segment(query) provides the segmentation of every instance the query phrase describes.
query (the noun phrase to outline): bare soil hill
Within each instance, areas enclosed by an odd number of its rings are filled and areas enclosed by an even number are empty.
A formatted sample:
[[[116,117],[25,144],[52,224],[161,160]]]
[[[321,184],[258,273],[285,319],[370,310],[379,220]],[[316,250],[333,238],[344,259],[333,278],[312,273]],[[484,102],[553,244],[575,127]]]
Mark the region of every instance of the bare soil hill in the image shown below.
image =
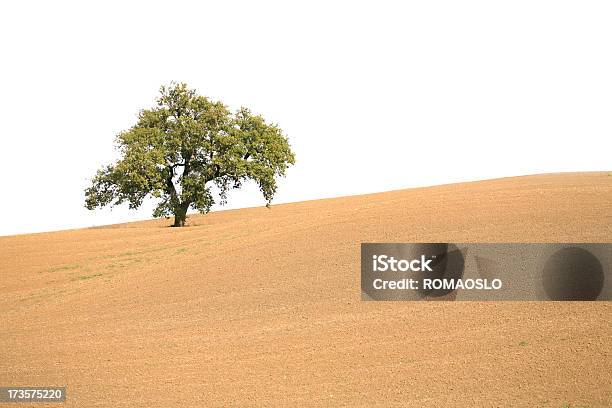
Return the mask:
[[[360,301],[359,244],[365,242],[612,242],[612,173],[574,173],[519,177],[306,202],[191,216],[188,228],[172,229],[166,219],[105,227],[0,238],[0,385],[67,385],[69,407],[311,406],[510,407],[612,406],[612,303],[606,302],[366,302]]]

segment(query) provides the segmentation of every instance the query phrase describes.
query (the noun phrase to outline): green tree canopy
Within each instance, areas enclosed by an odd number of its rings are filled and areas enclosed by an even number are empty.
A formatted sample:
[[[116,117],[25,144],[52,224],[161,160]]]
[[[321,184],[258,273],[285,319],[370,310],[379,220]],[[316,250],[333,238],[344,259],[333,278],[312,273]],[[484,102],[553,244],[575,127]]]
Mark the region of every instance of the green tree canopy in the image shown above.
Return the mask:
[[[147,196],[160,200],[152,216],[157,217],[175,215],[174,226],[184,226],[188,210],[194,209],[207,214],[215,202],[210,188],[214,185],[218,186],[220,204],[225,204],[229,190],[241,187],[246,180],[255,180],[269,206],[277,189],[276,178],[284,175],[288,166],[294,164],[295,159],[287,139],[277,125],[268,123],[260,116],[254,115],[245,107],[232,114],[224,104],[198,94],[184,84],[172,84],[160,87],[160,95],[154,108],[141,111],[136,125],[118,135],[115,142],[122,157],[116,163],[99,169],[92,181],[92,185],[85,190],[86,206],[89,210],[108,205],[116,205],[127,202],[131,209],[139,208]]]

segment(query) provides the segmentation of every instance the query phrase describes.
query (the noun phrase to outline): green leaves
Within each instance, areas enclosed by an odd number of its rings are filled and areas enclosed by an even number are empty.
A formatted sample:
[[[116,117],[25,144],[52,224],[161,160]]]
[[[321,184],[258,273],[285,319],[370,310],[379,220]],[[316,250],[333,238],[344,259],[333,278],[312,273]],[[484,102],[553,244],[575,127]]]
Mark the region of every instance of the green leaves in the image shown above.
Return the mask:
[[[206,214],[215,202],[210,188],[214,183],[220,190],[219,204],[225,204],[228,192],[232,189],[241,187],[246,180],[255,180],[269,206],[277,189],[276,178],[285,175],[286,169],[295,162],[295,157],[285,136],[277,125],[267,123],[261,116],[253,115],[247,108],[241,108],[234,115],[220,102],[214,102],[181,84],[171,84],[160,88],[160,95],[154,108],[141,111],[136,126],[118,135],[116,142],[122,157],[117,163],[99,170],[85,194],[87,209],[128,202],[131,208],[138,208],[148,195],[160,200],[154,212],[155,217],[175,215],[175,225],[183,225],[189,207]]]

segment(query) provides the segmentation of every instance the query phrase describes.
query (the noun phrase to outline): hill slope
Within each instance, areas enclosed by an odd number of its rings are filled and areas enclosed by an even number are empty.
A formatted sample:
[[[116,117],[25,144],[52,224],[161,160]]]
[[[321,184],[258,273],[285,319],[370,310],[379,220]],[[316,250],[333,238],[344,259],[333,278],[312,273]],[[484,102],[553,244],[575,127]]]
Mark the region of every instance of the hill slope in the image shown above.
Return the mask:
[[[0,238],[0,385],[68,385],[68,406],[297,406],[320,405],[483,406],[610,406],[612,398],[612,331],[610,302],[587,303],[361,302],[359,283],[359,242],[612,242],[612,176],[609,172],[528,176],[307,202],[193,216],[187,229],[166,228],[168,221],[150,221],[100,228]]]

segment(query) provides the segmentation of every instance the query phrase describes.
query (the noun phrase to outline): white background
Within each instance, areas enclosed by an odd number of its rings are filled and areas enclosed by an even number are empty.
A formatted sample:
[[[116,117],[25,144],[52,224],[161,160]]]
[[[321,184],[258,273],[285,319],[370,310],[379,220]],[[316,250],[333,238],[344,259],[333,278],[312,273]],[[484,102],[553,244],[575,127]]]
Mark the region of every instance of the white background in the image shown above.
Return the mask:
[[[275,203],[542,172],[611,170],[612,111],[612,1],[523,1],[315,2],[168,2],[157,4],[153,2],[4,2],[0,7],[0,122],[0,235],[97,225],[151,217],[151,204],[133,212],[121,207],[90,212],[83,207],[85,187],[97,169],[117,158],[112,146],[115,135],[134,124],[139,109],[152,106],[160,85],[173,80],[184,81],[204,95],[223,101],[234,109],[243,104],[285,129],[298,160],[281,184]],[[264,205],[255,187],[231,194],[228,208]]]

